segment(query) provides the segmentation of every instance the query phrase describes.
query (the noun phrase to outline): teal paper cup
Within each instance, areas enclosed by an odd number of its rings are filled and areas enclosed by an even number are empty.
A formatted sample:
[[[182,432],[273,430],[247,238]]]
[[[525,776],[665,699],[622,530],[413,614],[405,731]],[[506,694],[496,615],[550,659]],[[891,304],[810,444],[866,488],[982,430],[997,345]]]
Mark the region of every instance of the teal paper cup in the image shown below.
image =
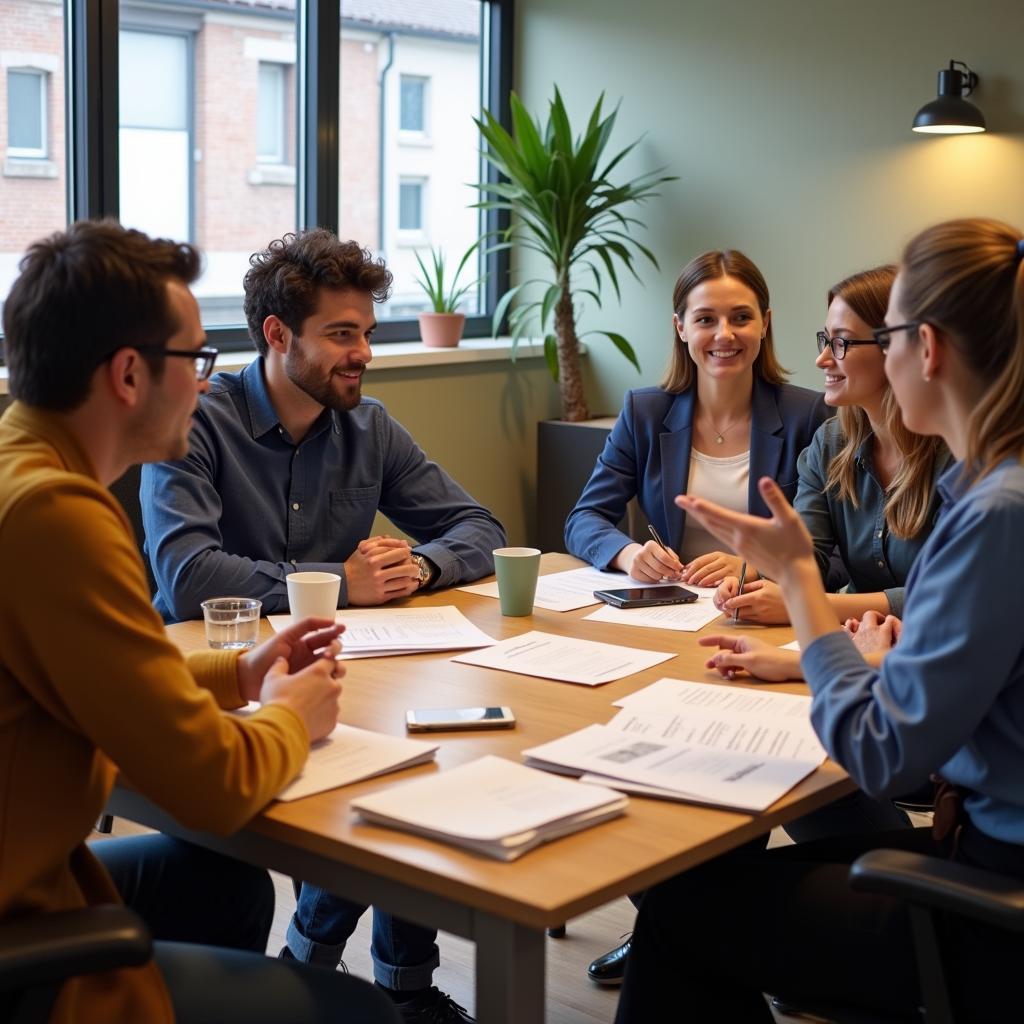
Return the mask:
[[[504,616],[526,616],[532,614],[540,563],[541,553],[539,549],[524,547],[507,547],[493,550],[493,554],[498,585],[501,611]]]

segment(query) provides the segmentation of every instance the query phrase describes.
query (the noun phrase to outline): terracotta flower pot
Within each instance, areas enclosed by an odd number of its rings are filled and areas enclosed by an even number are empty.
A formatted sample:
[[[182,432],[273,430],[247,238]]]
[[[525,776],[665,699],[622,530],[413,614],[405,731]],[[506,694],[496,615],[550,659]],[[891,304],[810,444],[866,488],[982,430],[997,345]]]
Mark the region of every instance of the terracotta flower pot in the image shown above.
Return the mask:
[[[464,313],[443,313],[423,312],[418,315],[422,343],[427,347],[445,348],[458,346],[464,327],[465,317]]]

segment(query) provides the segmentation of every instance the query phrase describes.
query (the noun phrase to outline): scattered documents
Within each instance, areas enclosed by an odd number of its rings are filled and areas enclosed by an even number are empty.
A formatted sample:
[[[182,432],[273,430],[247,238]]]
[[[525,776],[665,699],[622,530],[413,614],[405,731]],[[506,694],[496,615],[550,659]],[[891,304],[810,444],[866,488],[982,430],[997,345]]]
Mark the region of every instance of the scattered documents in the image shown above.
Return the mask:
[[[599,786],[592,787],[555,777],[495,756],[487,756],[456,768],[358,798],[351,805],[365,821],[422,835],[509,862],[541,844],[622,815],[629,801],[621,794]]]
[[[430,761],[434,759],[440,744],[374,732],[339,723],[329,735],[311,746],[309,756],[301,773],[277,794],[277,800],[290,801]],[[258,702],[251,702],[235,714],[249,715],[261,706]]]
[[[618,608],[606,605],[586,616],[588,620],[627,625],[680,631],[695,632],[720,616],[721,612],[715,607],[710,597],[700,597],[697,601],[688,604],[664,605],[641,608]],[[695,588],[698,593],[707,588]]]
[[[641,586],[625,573],[600,571],[592,566],[550,574],[539,577],[533,607],[562,612],[601,603],[594,595],[594,590]],[[497,581],[487,583],[467,586],[458,589],[482,596],[499,598]]]
[[[497,642],[471,622],[454,606],[437,607],[344,609],[337,612],[336,620],[347,625],[341,639],[343,647],[341,659],[385,656],[488,646]],[[270,615],[267,619],[275,630],[287,628],[292,621],[289,615]]]
[[[592,777],[605,785],[643,794],[755,811],[767,808],[823,762],[826,755],[809,722],[810,697],[773,693],[755,689],[664,679],[616,703],[624,709],[607,725],[593,725],[555,741],[523,751],[528,765]]]
[[[544,678],[593,686],[616,680],[670,660],[675,654],[633,648],[554,635],[538,631],[533,631],[495,644],[489,649],[456,656],[453,661]]]

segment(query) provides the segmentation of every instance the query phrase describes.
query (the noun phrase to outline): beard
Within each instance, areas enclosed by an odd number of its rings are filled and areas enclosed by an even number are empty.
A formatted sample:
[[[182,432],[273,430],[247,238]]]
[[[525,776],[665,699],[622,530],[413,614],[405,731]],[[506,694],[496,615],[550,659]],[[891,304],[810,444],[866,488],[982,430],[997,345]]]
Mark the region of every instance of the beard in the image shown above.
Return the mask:
[[[325,408],[334,411],[348,411],[358,406],[361,400],[361,379],[346,382],[346,392],[339,392],[335,386],[335,378],[340,372],[337,367],[325,372],[306,358],[302,350],[300,339],[295,338],[285,357],[284,364],[285,374],[294,385]],[[346,367],[346,371],[357,367]]]

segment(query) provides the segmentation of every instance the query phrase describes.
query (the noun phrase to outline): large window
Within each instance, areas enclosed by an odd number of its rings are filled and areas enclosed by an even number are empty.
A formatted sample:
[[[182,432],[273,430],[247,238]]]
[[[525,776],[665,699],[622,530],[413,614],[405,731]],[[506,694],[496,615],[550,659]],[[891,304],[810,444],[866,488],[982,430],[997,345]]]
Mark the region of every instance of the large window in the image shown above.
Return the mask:
[[[474,118],[484,103],[497,112],[507,107],[512,0],[332,0],[248,0],[121,0],[116,4],[45,0],[4,0],[0,5],[0,300],[6,293],[25,245],[77,217],[115,216],[148,232],[191,241],[204,252],[204,274],[195,289],[211,339],[223,347],[248,344],[241,311],[242,279],[252,253],[300,225],[324,225],[382,255],[395,275],[395,301],[381,311],[378,341],[418,336],[413,313],[425,304],[413,280],[416,250],[433,244],[455,263],[484,227],[470,184],[482,174]],[[487,289],[466,302],[469,335],[489,332],[486,315],[507,275],[505,256],[489,257]],[[72,42],[65,76],[64,35]]]
[[[29,243],[67,225],[64,111],[64,19],[62,6],[42,0],[0,0],[0,310],[17,272],[17,263]]]

